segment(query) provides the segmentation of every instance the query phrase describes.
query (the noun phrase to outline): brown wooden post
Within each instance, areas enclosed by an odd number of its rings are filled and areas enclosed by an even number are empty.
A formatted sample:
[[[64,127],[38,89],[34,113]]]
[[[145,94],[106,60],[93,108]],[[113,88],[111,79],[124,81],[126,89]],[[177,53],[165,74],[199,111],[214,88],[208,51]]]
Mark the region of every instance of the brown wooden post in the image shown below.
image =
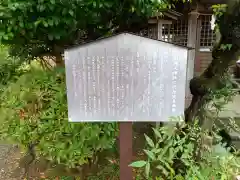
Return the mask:
[[[133,141],[132,134],[132,122],[120,122],[120,133],[119,137],[120,149],[120,180],[133,180],[133,172],[131,167],[129,167],[129,163],[130,165],[133,159],[132,156],[132,147],[133,143],[131,142]]]

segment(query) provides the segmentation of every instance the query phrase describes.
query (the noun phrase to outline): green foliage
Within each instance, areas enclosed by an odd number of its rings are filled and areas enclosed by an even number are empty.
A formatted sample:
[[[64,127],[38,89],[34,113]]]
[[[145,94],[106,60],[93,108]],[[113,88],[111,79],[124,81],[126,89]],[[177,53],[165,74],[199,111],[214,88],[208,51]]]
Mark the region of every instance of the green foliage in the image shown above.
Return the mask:
[[[144,167],[147,163],[148,162],[144,161],[140,160],[142,161],[136,161],[130,164],[131,167],[135,167],[139,168]]]
[[[16,78],[22,74],[25,70],[21,68],[20,67],[22,63],[19,59],[9,57],[8,53],[8,48],[3,46],[4,45],[0,45],[0,91],[3,90],[4,86],[8,84],[8,83],[13,81],[17,79]]]
[[[225,4],[217,4],[212,6],[213,12],[215,16],[222,16],[226,11],[227,5]]]
[[[143,150],[146,155],[146,160],[134,161],[130,166],[137,168],[141,168],[144,172],[144,176],[143,179],[174,180],[194,179],[203,180],[209,179],[209,178],[229,180],[238,174],[240,170],[240,159],[230,153],[217,143],[217,145],[213,145],[205,140],[206,137],[210,138],[196,125],[191,127],[186,134],[180,127],[176,128],[162,127],[158,129],[153,129],[155,137],[152,140],[150,137],[146,136],[147,149]]]
[[[103,167],[102,167],[100,171],[94,175],[91,175],[87,177],[87,180],[109,180],[107,179],[112,180],[118,180],[120,179],[119,174],[119,163],[113,164],[114,163],[109,163],[111,164],[106,165]]]
[[[25,57],[40,56],[47,53],[53,55],[61,53],[64,48],[72,45],[81,43],[87,40],[92,40],[116,31],[136,30],[146,22],[148,17],[152,16],[156,12],[163,9],[170,8],[170,4],[168,0],[159,1],[139,0],[132,1],[112,0],[83,0],[85,1],[77,0],[2,0],[0,3],[0,40],[2,43],[11,45],[13,54],[22,55],[24,53]]]
[[[60,177],[60,180],[74,180],[74,178],[70,177]]]
[[[0,96],[1,108],[0,110],[2,127],[1,130],[1,136],[4,138],[8,138],[26,147],[27,146],[32,143],[37,143],[37,154],[42,156],[49,160],[53,163],[66,165],[68,167],[74,167],[95,161],[99,153],[107,149],[112,148],[117,134],[117,128],[116,123],[69,123],[67,117],[67,104],[66,97],[65,78],[62,72],[58,70],[52,71],[45,71],[32,67],[29,71],[19,77],[15,83],[11,83]]]
[[[232,44],[227,44],[223,45],[223,43],[220,47],[221,50],[230,50],[232,46]]]
[[[234,97],[238,94],[239,84],[234,80],[229,72],[226,72],[223,77],[218,77],[221,78],[221,83],[222,87],[221,88],[214,91],[210,91],[208,95],[208,98],[212,99],[213,105],[218,111],[221,111],[226,104],[233,100]]]

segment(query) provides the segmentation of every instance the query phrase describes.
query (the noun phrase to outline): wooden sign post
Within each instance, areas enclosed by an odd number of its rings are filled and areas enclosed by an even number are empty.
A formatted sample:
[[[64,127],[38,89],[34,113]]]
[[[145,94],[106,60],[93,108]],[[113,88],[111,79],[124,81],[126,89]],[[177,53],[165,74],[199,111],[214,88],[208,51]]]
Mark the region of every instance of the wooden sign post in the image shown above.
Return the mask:
[[[65,50],[65,60],[68,108],[68,116],[70,122],[120,122],[120,133],[119,137],[120,143],[120,180],[132,180],[133,174],[132,170],[129,166],[132,160],[132,121],[144,122],[149,121],[155,122],[158,121],[168,121],[169,117],[183,115],[184,110],[186,71],[188,48],[127,33],[122,33],[117,35],[82,45],[78,47]],[[129,121],[125,121],[126,117]]]
[[[133,149],[132,127],[132,122],[120,122],[120,132],[119,136],[120,144],[120,180],[133,180],[133,173],[132,168],[128,165],[132,163],[133,159],[132,152],[133,154]]]

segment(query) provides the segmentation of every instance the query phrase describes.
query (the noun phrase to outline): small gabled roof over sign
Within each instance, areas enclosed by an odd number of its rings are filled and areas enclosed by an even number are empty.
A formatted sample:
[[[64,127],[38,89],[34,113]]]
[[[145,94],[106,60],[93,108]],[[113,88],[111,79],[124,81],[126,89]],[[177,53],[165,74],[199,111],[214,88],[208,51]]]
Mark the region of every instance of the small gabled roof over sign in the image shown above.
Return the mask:
[[[167,10],[162,12],[158,12],[151,18],[161,17],[162,18],[167,17],[173,20],[177,20],[178,19],[182,16],[183,16],[183,14],[173,10]]]
[[[154,39],[147,37],[146,37],[136,34],[128,32],[121,32],[123,33],[118,33],[110,36],[104,37],[99,38],[95,40],[87,42],[77,45],[67,48],[66,50],[68,49],[77,48],[90,43],[95,43],[99,41],[105,40],[106,39],[111,38],[122,35],[129,35],[136,36],[144,38],[154,40],[152,41],[157,41],[169,44],[171,44],[178,47],[185,48],[189,50],[195,49],[194,48],[181,45],[174,43],[169,42],[161,40]]]
[[[166,16],[175,20],[176,20],[183,15],[183,14],[173,10],[168,10],[165,12],[163,12],[164,16]]]

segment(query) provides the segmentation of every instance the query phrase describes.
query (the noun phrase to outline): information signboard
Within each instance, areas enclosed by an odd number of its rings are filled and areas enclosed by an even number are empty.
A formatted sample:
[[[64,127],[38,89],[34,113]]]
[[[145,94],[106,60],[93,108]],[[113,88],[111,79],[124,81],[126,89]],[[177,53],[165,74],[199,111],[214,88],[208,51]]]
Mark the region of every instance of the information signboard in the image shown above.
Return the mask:
[[[127,33],[123,33],[117,35],[99,40],[66,50],[65,53],[65,60],[67,89],[69,121],[74,122],[80,122],[84,121],[88,122],[119,121],[129,120],[134,121],[167,121],[170,116],[176,116],[183,115],[184,109],[187,59],[188,49],[180,46]]]

